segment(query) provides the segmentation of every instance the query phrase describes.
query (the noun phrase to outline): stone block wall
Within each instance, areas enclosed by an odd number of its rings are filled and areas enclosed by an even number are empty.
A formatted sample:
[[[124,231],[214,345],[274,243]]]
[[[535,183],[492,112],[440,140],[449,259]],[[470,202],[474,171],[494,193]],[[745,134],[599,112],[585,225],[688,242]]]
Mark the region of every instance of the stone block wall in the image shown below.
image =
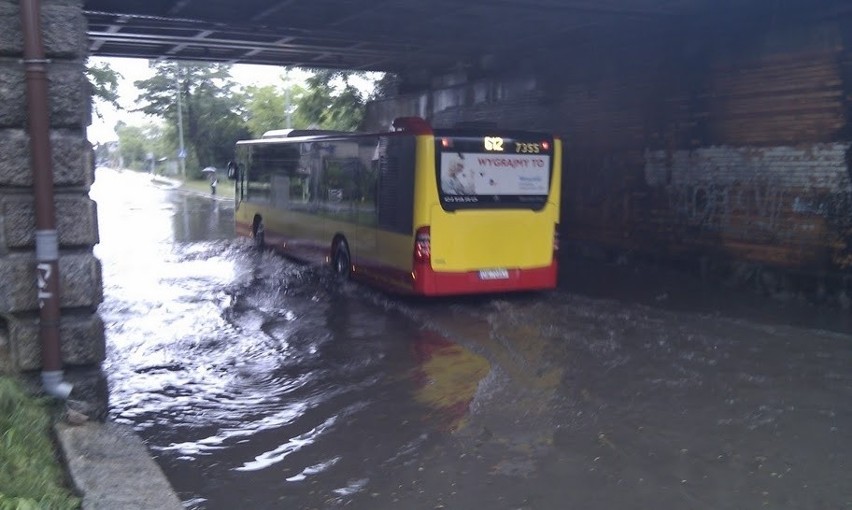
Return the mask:
[[[96,311],[103,297],[100,262],[93,255],[93,246],[99,241],[95,204],[87,194],[95,176],[92,149],[86,137],[86,128],[90,120],[90,88],[84,73],[87,54],[86,23],[80,0],[42,0],[42,33],[48,60],[49,108],[57,227],[60,249],[59,258],[62,356],[66,369],[98,372],[104,356],[104,327]],[[35,262],[35,218],[29,135],[27,131],[27,105],[19,1],[0,0],[0,371],[24,372],[40,369],[41,360]],[[95,385],[102,385],[102,380],[96,376]],[[79,381],[79,373],[70,378]]]

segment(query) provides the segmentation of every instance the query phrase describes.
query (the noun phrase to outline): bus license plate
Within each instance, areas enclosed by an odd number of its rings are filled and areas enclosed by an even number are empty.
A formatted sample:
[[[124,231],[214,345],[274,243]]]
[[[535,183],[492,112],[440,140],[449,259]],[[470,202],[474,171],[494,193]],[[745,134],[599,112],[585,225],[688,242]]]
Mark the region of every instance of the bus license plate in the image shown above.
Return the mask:
[[[482,280],[496,280],[507,279],[509,278],[509,274],[507,269],[490,269],[479,271],[479,278]]]

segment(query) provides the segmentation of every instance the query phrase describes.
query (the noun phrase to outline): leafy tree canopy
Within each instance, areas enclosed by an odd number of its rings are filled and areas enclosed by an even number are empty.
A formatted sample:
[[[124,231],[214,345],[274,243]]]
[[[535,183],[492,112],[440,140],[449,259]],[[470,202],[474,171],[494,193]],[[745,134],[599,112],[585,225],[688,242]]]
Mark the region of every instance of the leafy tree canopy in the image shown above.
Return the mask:
[[[362,76],[364,73],[329,70],[315,70],[313,76],[307,79],[306,93],[298,101],[296,111],[300,116],[312,123],[312,127],[337,130],[356,130],[363,119],[366,100],[358,89],[350,81],[353,76]]]
[[[287,118],[291,117],[292,127],[300,129],[314,128],[351,131],[358,128],[363,118],[366,98],[352,82],[353,78],[364,73],[324,70],[316,70],[306,82],[306,86],[290,85],[285,81],[280,88],[273,86],[251,86],[241,91],[231,77],[228,65],[194,62],[151,62],[150,67],[156,72],[151,78],[134,82],[139,91],[137,111],[162,118],[167,122],[164,130],[167,135],[178,132],[178,93],[179,89],[188,174],[199,176],[201,168],[208,166],[222,167],[232,156],[236,140],[261,136],[266,130],[286,128]]]
[[[302,86],[296,85],[287,86],[285,83],[285,89],[280,89],[272,85],[259,87],[255,86],[248,87],[245,91],[247,123],[250,132],[253,137],[260,137],[265,131],[287,128],[288,115],[290,122],[290,127],[305,128],[310,125],[310,121],[304,118],[297,110],[297,105],[307,92]]]
[[[137,101],[140,105],[137,111],[163,118],[171,125],[178,126],[177,92],[179,88],[185,146],[188,154],[186,163],[189,175],[201,176],[200,169],[207,166],[221,166],[232,157],[234,144],[238,140],[249,136],[243,117],[244,95],[238,92],[237,87],[230,75],[228,65],[194,62],[171,63],[153,62],[149,66],[156,71],[152,78],[133,82],[140,91]]]
[[[140,170],[151,170],[150,166],[152,162],[148,160],[149,154],[155,158],[163,154],[162,147],[163,131],[161,126],[155,123],[149,123],[142,126],[129,125],[120,121],[116,125],[115,130],[119,138],[119,151],[124,167]]]
[[[102,101],[111,105],[118,110],[122,109],[118,102],[118,81],[122,78],[121,74],[115,71],[106,63],[101,63],[95,64],[87,63],[86,70],[86,74],[91,87],[93,99]],[[95,101],[94,108],[95,113],[100,117],[102,117]]]

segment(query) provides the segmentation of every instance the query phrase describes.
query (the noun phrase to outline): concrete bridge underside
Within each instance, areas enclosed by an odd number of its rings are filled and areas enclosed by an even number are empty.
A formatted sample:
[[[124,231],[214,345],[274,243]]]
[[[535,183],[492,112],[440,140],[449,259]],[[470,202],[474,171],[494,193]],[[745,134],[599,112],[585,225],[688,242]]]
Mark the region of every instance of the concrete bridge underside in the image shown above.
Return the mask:
[[[421,115],[439,127],[462,121],[492,121],[505,126],[553,131],[566,139],[562,240],[583,253],[628,255],[679,262],[710,276],[752,283],[771,293],[801,293],[836,304],[846,303],[852,290],[852,185],[849,166],[852,143],[852,8],[838,0],[542,0],[336,1],[266,0],[224,1],[184,0],[45,0],[41,6],[42,31],[48,63],[50,137],[59,251],[62,361],[85,390],[102,386],[98,368],[104,356],[104,330],[96,310],[102,298],[101,271],[91,249],[98,241],[95,206],[87,194],[93,179],[93,161],[85,129],[89,122],[89,90],[83,72],[88,55],[219,61],[386,71],[399,75],[397,96],[369,105],[365,129],[384,129],[395,115]],[[42,366],[35,244],[35,213],[20,9],[31,0],[0,0],[0,365],[5,371],[33,371]]]

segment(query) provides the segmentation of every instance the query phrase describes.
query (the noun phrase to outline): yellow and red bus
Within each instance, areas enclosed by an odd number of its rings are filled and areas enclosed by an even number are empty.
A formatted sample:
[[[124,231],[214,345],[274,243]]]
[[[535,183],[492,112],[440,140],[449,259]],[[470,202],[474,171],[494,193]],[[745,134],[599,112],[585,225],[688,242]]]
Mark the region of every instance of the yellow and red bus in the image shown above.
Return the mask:
[[[549,134],[495,129],[434,129],[419,117],[396,118],[393,131],[378,134],[299,132],[237,142],[235,162],[229,165],[229,175],[236,180],[236,234],[253,237],[255,244],[310,263],[328,264],[342,278],[353,278],[396,293],[431,296],[550,289],[556,286],[561,173],[561,140]]]

